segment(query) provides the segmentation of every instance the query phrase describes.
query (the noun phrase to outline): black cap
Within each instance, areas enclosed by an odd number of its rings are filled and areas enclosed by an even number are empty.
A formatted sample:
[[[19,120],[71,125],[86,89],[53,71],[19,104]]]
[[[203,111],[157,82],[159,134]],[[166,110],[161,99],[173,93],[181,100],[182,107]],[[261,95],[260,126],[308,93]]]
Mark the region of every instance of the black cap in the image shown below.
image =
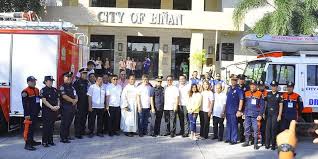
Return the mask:
[[[37,80],[34,76],[30,76],[27,78],[27,82],[32,81],[36,81]]]
[[[294,83],[292,82],[287,82],[287,87],[294,87]]]
[[[88,69],[87,68],[83,68],[78,71],[81,73],[87,73],[88,71]]]
[[[278,83],[276,81],[272,81],[270,85],[273,86],[278,86]]]
[[[87,65],[94,65],[95,67],[95,63],[93,61],[89,61],[88,60]]]
[[[237,80],[238,79],[237,75],[233,74],[231,74],[230,79],[233,80]]]
[[[72,77],[73,75],[73,73],[71,72],[66,72],[62,75],[65,77]]]
[[[239,74],[238,77],[240,80],[245,80],[246,76],[242,74]]]
[[[159,82],[163,80],[163,76],[158,76],[156,79],[156,81],[160,81]]]
[[[261,79],[260,82],[259,80],[257,84],[260,86],[261,86],[265,85],[263,81]]]
[[[46,81],[50,80],[51,81],[55,81],[53,78],[53,76],[45,76],[44,79],[43,83],[45,84]]]

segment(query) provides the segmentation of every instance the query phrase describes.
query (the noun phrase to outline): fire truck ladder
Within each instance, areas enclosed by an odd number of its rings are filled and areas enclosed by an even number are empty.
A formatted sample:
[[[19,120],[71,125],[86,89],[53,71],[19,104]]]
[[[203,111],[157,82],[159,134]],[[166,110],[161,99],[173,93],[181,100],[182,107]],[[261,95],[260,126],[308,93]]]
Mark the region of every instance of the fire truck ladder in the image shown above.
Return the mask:
[[[77,26],[76,28],[75,25],[69,22],[59,21],[61,22],[43,22],[25,21],[1,21],[0,24],[0,29],[20,29],[39,30],[61,30],[66,31],[73,30],[77,30]]]

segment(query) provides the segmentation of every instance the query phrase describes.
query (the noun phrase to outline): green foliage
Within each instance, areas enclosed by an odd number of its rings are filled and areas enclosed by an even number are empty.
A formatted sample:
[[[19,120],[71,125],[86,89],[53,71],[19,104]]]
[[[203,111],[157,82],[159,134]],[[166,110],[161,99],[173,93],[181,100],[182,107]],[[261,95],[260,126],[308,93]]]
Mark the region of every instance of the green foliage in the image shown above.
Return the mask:
[[[192,55],[191,53],[191,57],[190,57],[192,61],[197,67],[202,68],[204,64],[205,64],[207,59],[206,58],[206,50],[201,50],[203,51],[198,51],[193,53]]]
[[[42,10],[44,6],[42,2],[42,0],[0,0],[0,12],[15,12],[32,11],[36,11],[34,12],[38,13]]]
[[[269,0],[240,0],[235,9],[233,15],[233,20],[237,28],[239,27],[245,16],[250,10],[262,7],[271,6],[275,10],[272,12],[266,13],[262,19],[260,19],[250,31],[251,32],[259,34],[288,35],[307,34],[314,34],[314,30],[318,28],[318,0],[273,0],[273,3],[269,3]]]

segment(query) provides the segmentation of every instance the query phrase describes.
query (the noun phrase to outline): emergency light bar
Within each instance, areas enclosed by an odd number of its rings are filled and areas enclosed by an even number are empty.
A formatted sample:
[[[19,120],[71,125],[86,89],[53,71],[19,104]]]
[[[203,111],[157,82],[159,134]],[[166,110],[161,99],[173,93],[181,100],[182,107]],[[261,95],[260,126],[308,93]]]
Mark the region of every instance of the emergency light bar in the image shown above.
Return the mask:
[[[62,30],[66,31],[71,30],[77,30],[77,26],[76,28],[75,25],[69,22],[43,22],[25,21],[1,21],[0,25],[0,29],[26,29],[45,30]]]

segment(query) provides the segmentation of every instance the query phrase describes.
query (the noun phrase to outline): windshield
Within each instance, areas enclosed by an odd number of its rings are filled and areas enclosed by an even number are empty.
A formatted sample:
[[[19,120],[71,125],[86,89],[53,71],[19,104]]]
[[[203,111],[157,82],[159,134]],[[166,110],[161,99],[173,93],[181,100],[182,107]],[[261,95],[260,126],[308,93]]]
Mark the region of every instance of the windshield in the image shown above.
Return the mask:
[[[262,80],[264,81],[265,77],[264,68],[265,70],[266,61],[253,61],[248,63],[244,72],[244,75],[247,76],[248,81],[249,80],[253,80],[257,81]]]
[[[285,64],[270,64],[268,67],[267,71],[267,75],[266,82],[269,83],[274,80],[278,82],[281,85],[286,85],[287,82],[295,82],[295,65]]]

